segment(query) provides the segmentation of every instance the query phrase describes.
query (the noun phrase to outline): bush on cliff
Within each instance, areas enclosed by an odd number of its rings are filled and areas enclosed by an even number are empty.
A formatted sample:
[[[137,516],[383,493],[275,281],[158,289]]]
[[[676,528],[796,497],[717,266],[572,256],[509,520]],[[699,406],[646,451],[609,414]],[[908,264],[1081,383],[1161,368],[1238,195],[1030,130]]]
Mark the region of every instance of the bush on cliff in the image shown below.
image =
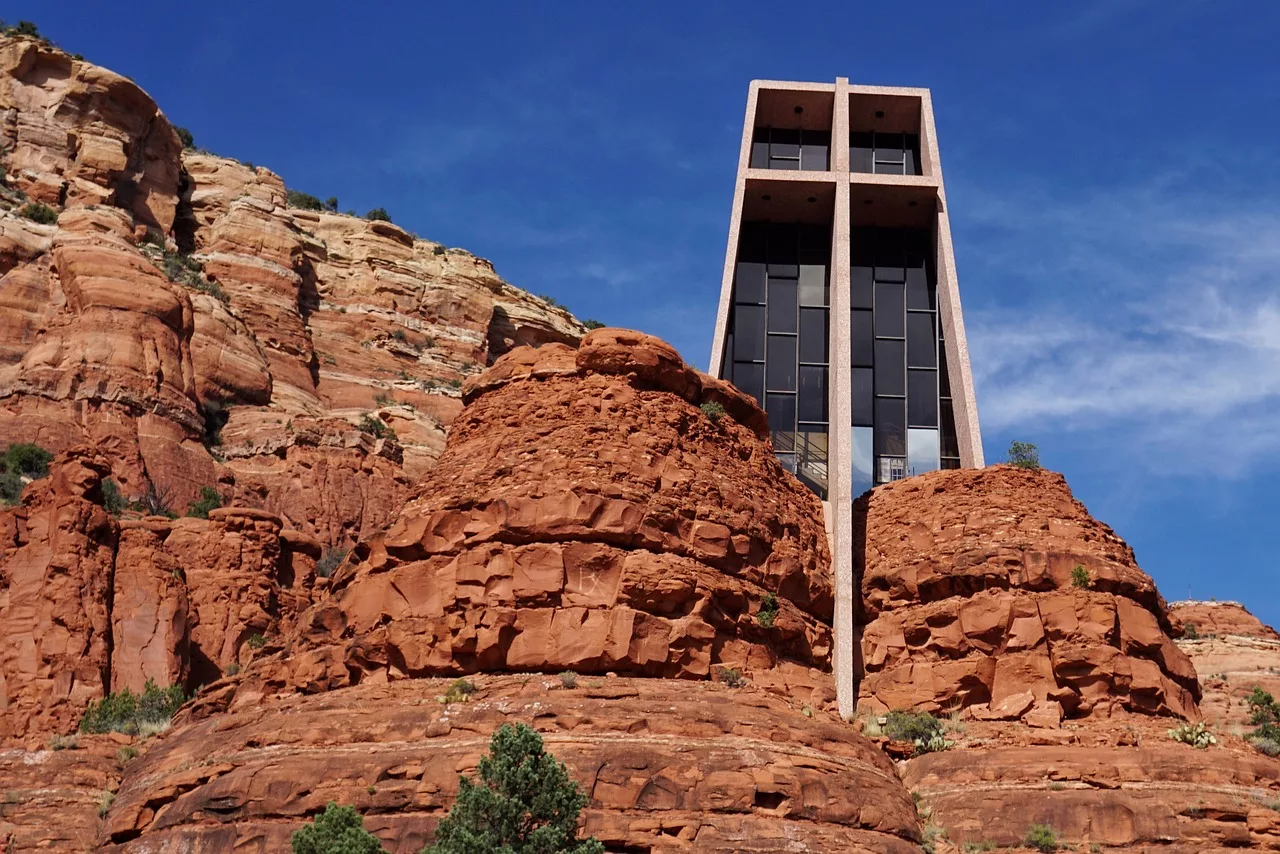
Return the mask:
[[[287,190],[286,195],[286,203],[288,207],[317,211],[325,210],[325,204],[317,197],[308,193],[292,190]]]
[[[372,221],[379,221],[392,222],[390,215],[385,208],[378,207],[370,210],[365,216],[366,219]]]
[[[293,854],[381,854],[384,850],[378,838],[363,828],[363,819],[352,806],[340,806],[330,801],[324,812],[292,834],[291,843]]]
[[[331,548],[326,550],[316,565],[316,573],[319,577],[326,578],[331,577],[336,569],[341,565],[348,552],[344,549]]]
[[[221,508],[223,504],[222,496],[213,487],[203,486],[200,491],[200,498],[190,504],[186,516],[196,518],[207,519],[210,510]]]
[[[190,130],[184,127],[176,126],[174,128],[176,134],[185,150],[189,150],[194,149],[194,137]]]
[[[479,782],[462,776],[457,800],[436,831],[435,842],[423,849],[423,854],[467,854],[490,851],[511,854],[603,854],[604,848],[594,837],[583,840],[577,838],[578,815],[588,799],[570,777],[564,765],[544,751],[541,736],[528,726],[504,724],[492,737],[489,754],[481,758],[478,770]]]
[[[1024,839],[1024,844],[1029,847],[1041,852],[1056,852],[1059,848],[1058,835],[1053,826],[1038,824],[1032,826]]]
[[[901,710],[888,712],[881,727],[882,733],[893,741],[912,741],[916,754],[948,750],[954,743],[945,739],[943,722],[927,712],[913,712]]]
[[[105,733],[114,731],[136,734],[150,730],[157,731],[167,727],[173,715],[186,699],[181,686],[176,684],[162,689],[154,681],[148,679],[141,696],[128,689],[111,693],[99,700],[90,704],[78,726],[81,733]]]
[[[24,477],[34,480],[47,476],[53,455],[36,444],[30,443],[13,443],[0,457],[0,503],[13,504],[19,502],[24,484]]]
[[[56,223],[58,218],[58,214],[56,210],[44,204],[35,202],[30,202],[23,206],[18,212],[20,215],[37,223],[49,225]]]
[[[1040,464],[1037,446],[1032,443],[1012,441],[1008,453],[1008,462],[1017,467],[1029,469],[1040,469]]]

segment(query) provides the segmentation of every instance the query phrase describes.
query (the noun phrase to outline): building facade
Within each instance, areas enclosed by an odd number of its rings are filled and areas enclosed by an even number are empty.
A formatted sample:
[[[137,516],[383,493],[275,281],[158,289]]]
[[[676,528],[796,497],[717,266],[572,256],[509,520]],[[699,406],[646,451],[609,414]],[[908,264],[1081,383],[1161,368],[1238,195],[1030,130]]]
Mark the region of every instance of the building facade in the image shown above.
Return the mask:
[[[756,398],[768,414],[775,450],[783,463],[824,500],[837,589],[835,669],[842,713],[853,712],[854,668],[852,500],[876,484],[940,468],[982,467],[983,458],[930,95],[927,89],[853,86],[841,77],[832,84],[754,81],[749,90],[710,371]]]

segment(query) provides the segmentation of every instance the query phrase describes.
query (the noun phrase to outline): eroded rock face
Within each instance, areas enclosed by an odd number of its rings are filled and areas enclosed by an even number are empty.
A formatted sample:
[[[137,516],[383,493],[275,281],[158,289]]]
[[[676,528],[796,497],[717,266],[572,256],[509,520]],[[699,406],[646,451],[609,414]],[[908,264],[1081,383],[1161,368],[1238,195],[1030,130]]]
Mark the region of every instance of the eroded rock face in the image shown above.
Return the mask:
[[[1182,634],[1177,643],[1194,663],[1200,677],[1204,692],[1201,707],[1206,720],[1222,730],[1238,727],[1250,728],[1250,709],[1245,701],[1255,687],[1280,698],[1280,634],[1254,617],[1243,605],[1233,602],[1178,602],[1171,605],[1171,619]]]
[[[578,350],[559,345],[512,352],[467,388],[468,408],[452,427],[446,452],[386,533],[361,545],[334,578],[330,597],[300,618],[289,658],[256,672],[266,684],[316,691],[337,688],[356,681],[483,671],[616,672],[680,678],[709,678],[717,666],[740,668],[758,678],[792,685],[816,702],[830,699],[830,685],[816,686],[809,671],[829,665],[833,600],[820,502],[782,469],[768,446],[730,414],[713,421],[697,405],[711,396],[730,401],[748,424],[759,426],[762,414],[736,392],[688,368],[667,344],[638,333],[604,329],[589,334]],[[779,610],[771,626],[756,618],[767,594],[776,596]]]
[[[296,826],[331,800],[355,805],[389,852],[416,852],[428,841],[455,796],[458,773],[473,773],[493,731],[504,722],[532,723],[590,797],[583,828],[613,851],[843,851],[891,854],[918,852],[916,814],[889,761],[836,717],[820,711],[809,718],[785,699],[755,688],[733,689],[705,682],[613,678],[585,679],[569,690],[554,676],[496,676],[479,678],[479,690],[468,703],[440,704],[449,680],[412,680],[380,685],[366,684],[313,696],[243,698],[228,712],[183,724],[131,767],[103,831],[118,851],[281,851]]]
[[[1131,549],[1107,527],[1091,518],[1057,473],[998,466],[927,474],[878,488],[855,503],[855,534],[866,545],[861,577],[864,673],[860,690],[861,705],[871,710],[891,708],[953,709],[975,707],[975,714],[1014,720],[1034,710],[1040,717],[1098,715],[1127,710],[1197,719],[1199,692],[1195,669],[1170,637],[1165,605],[1150,578],[1137,567]],[[1079,583],[1072,580],[1078,566],[1084,575]]]
[[[28,37],[0,37],[0,99],[8,186],[0,192],[0,444],[34,440],[57,453],[85,443],[103,451],[126,498],[137,499],[153,487],[180,513],[208,486],[219,484],[239,503],[271,512],[330,546],[346,547],[383,527],[443,449],[445,430],[459,411],[462,382],[517,344],[575,343],[585,330],[571,315],[502,281],[486,260],[421,239],[390,223],[289,208],[283,180],[272,171],[181,148],[175,132],[153,101],[132,82]],[[178,254],[187,252],[203,270],[202,290],[170,282],[161,268],[182,264]],[[18,192],[60,211],[57,225],[39,225],[15,213],[25,200]],[[367,419],[376,417],[398,434],[384,452]]]

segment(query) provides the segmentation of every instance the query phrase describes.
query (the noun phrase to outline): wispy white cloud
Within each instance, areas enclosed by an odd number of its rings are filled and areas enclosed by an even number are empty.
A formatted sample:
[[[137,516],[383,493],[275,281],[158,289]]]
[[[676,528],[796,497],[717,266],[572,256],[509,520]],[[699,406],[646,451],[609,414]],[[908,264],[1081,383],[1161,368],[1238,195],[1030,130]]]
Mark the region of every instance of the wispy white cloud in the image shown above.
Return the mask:
[[[1024,192],[974,200],[972,225],[979,236],[971,248],[982,282],[1004,282],[1005,305],[984,305],[967,316],[982,418],[987,431],[1091,434],[1118,458],[1164,472],[1239,474],[1280,461],[1280,205],[1266,193],[1228,193],[1182,174],[1068,200]]]

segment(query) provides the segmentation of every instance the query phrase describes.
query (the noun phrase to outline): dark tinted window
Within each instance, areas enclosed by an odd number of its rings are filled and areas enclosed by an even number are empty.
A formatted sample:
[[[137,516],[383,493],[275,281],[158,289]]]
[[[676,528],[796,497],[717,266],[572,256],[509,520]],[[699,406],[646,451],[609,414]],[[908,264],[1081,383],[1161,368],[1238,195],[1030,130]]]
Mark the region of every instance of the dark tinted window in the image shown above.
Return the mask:
[[[936,336],[934,328],[934,315],[930,313],[908,313],[907,318],[908,361],[910,367],[932,368],[936,366]]]
[[[908,413],[909,425],[915,427],[936,427],[938,416],[938,401],[936,371],[928,370],[910,370],[908,374]]]
[[[753,141],[750,162],[750,168],[769,168],[769,146],[767,142]]]
[[[856,310],[851,312],[851,359],[853,366],[861,366],[870,367],[872,363],[873,343],[872,312],[864,310]]]
[[[940,451],[942,457],[959,457],[958,442],[955,429],[953,408],[951,400],[942,400],[940,406],[940,422],[941,432]]]
[[[945,355],[945,344],[940,340],[939,345],[940,387],[940,397],[951,397],[951,391],[947,363]]]
[[[800,362],[828,362],[829,356],[827,310],[819,308],[802,308],[800,316]]]
[[[735,386],[745,393],[755,398],[758,404],[762,404],[764,399],[763,388],[764,365],[759,363],[747,363],[739,362],[733,364],[733,382]]]
[[[905,337],[905,323],[903,295],[903,285],[899,284],[877,282],[875,286],[875,332],[878,337]]]
[[[906,455],[906,445],[905,401],[901,399],[885,398],[877,398],[875,402],[875,418],[874,441],[876,455]]]
[[[904,358],[904,342],[897,340],[876,340],[875,345],[875,394],[904,395],[906,391]]]
[[[829,290],[825,266],[811,265],[801,265],[799,269],[800,273],[800,304],[807,306],[824,306],[828,304]]]
[[[762,306],[739,305],[734,308],[735,316],[734,345],[734,359],[744,361],[764,359],[765,311]]]
[[[874,151],[873,146],[872,133],[852,133],[850,139],[850,171],[869,173],[873,172]]]
[[[800,383],[798,409],[798,417],[800,421],[825,422],[828,418],[827,367],[811,366],[800,366]]]
[[[800,130],[773,128],[770,132],[770,158],[784,157],[789,158],[798,158],[800,153]]]
[[[872,305],[873,283],[873,268],[869,266],[854,266],[851,271],[851,307],[856,308],[865,308],[870,309]]]
[[[769,335],[768,340],[767,369],[767,389],[771,391],[794,391],[796,387],[796,336]]]
[[[793,333],[797,331],[797,281],[793,279],[778,279],[770,277],[768,281],[768,332],[789,332]]]
[[[853,368],[851,378],[852,423],[857,426],[871,426],[873,422],[873,399],[872,370],[868,368]]]
[[[738,263],[736,267],[736,281],[735,298],[738,303],[763,303],[765,299],[765,286],[766,276],[764,263]]]

